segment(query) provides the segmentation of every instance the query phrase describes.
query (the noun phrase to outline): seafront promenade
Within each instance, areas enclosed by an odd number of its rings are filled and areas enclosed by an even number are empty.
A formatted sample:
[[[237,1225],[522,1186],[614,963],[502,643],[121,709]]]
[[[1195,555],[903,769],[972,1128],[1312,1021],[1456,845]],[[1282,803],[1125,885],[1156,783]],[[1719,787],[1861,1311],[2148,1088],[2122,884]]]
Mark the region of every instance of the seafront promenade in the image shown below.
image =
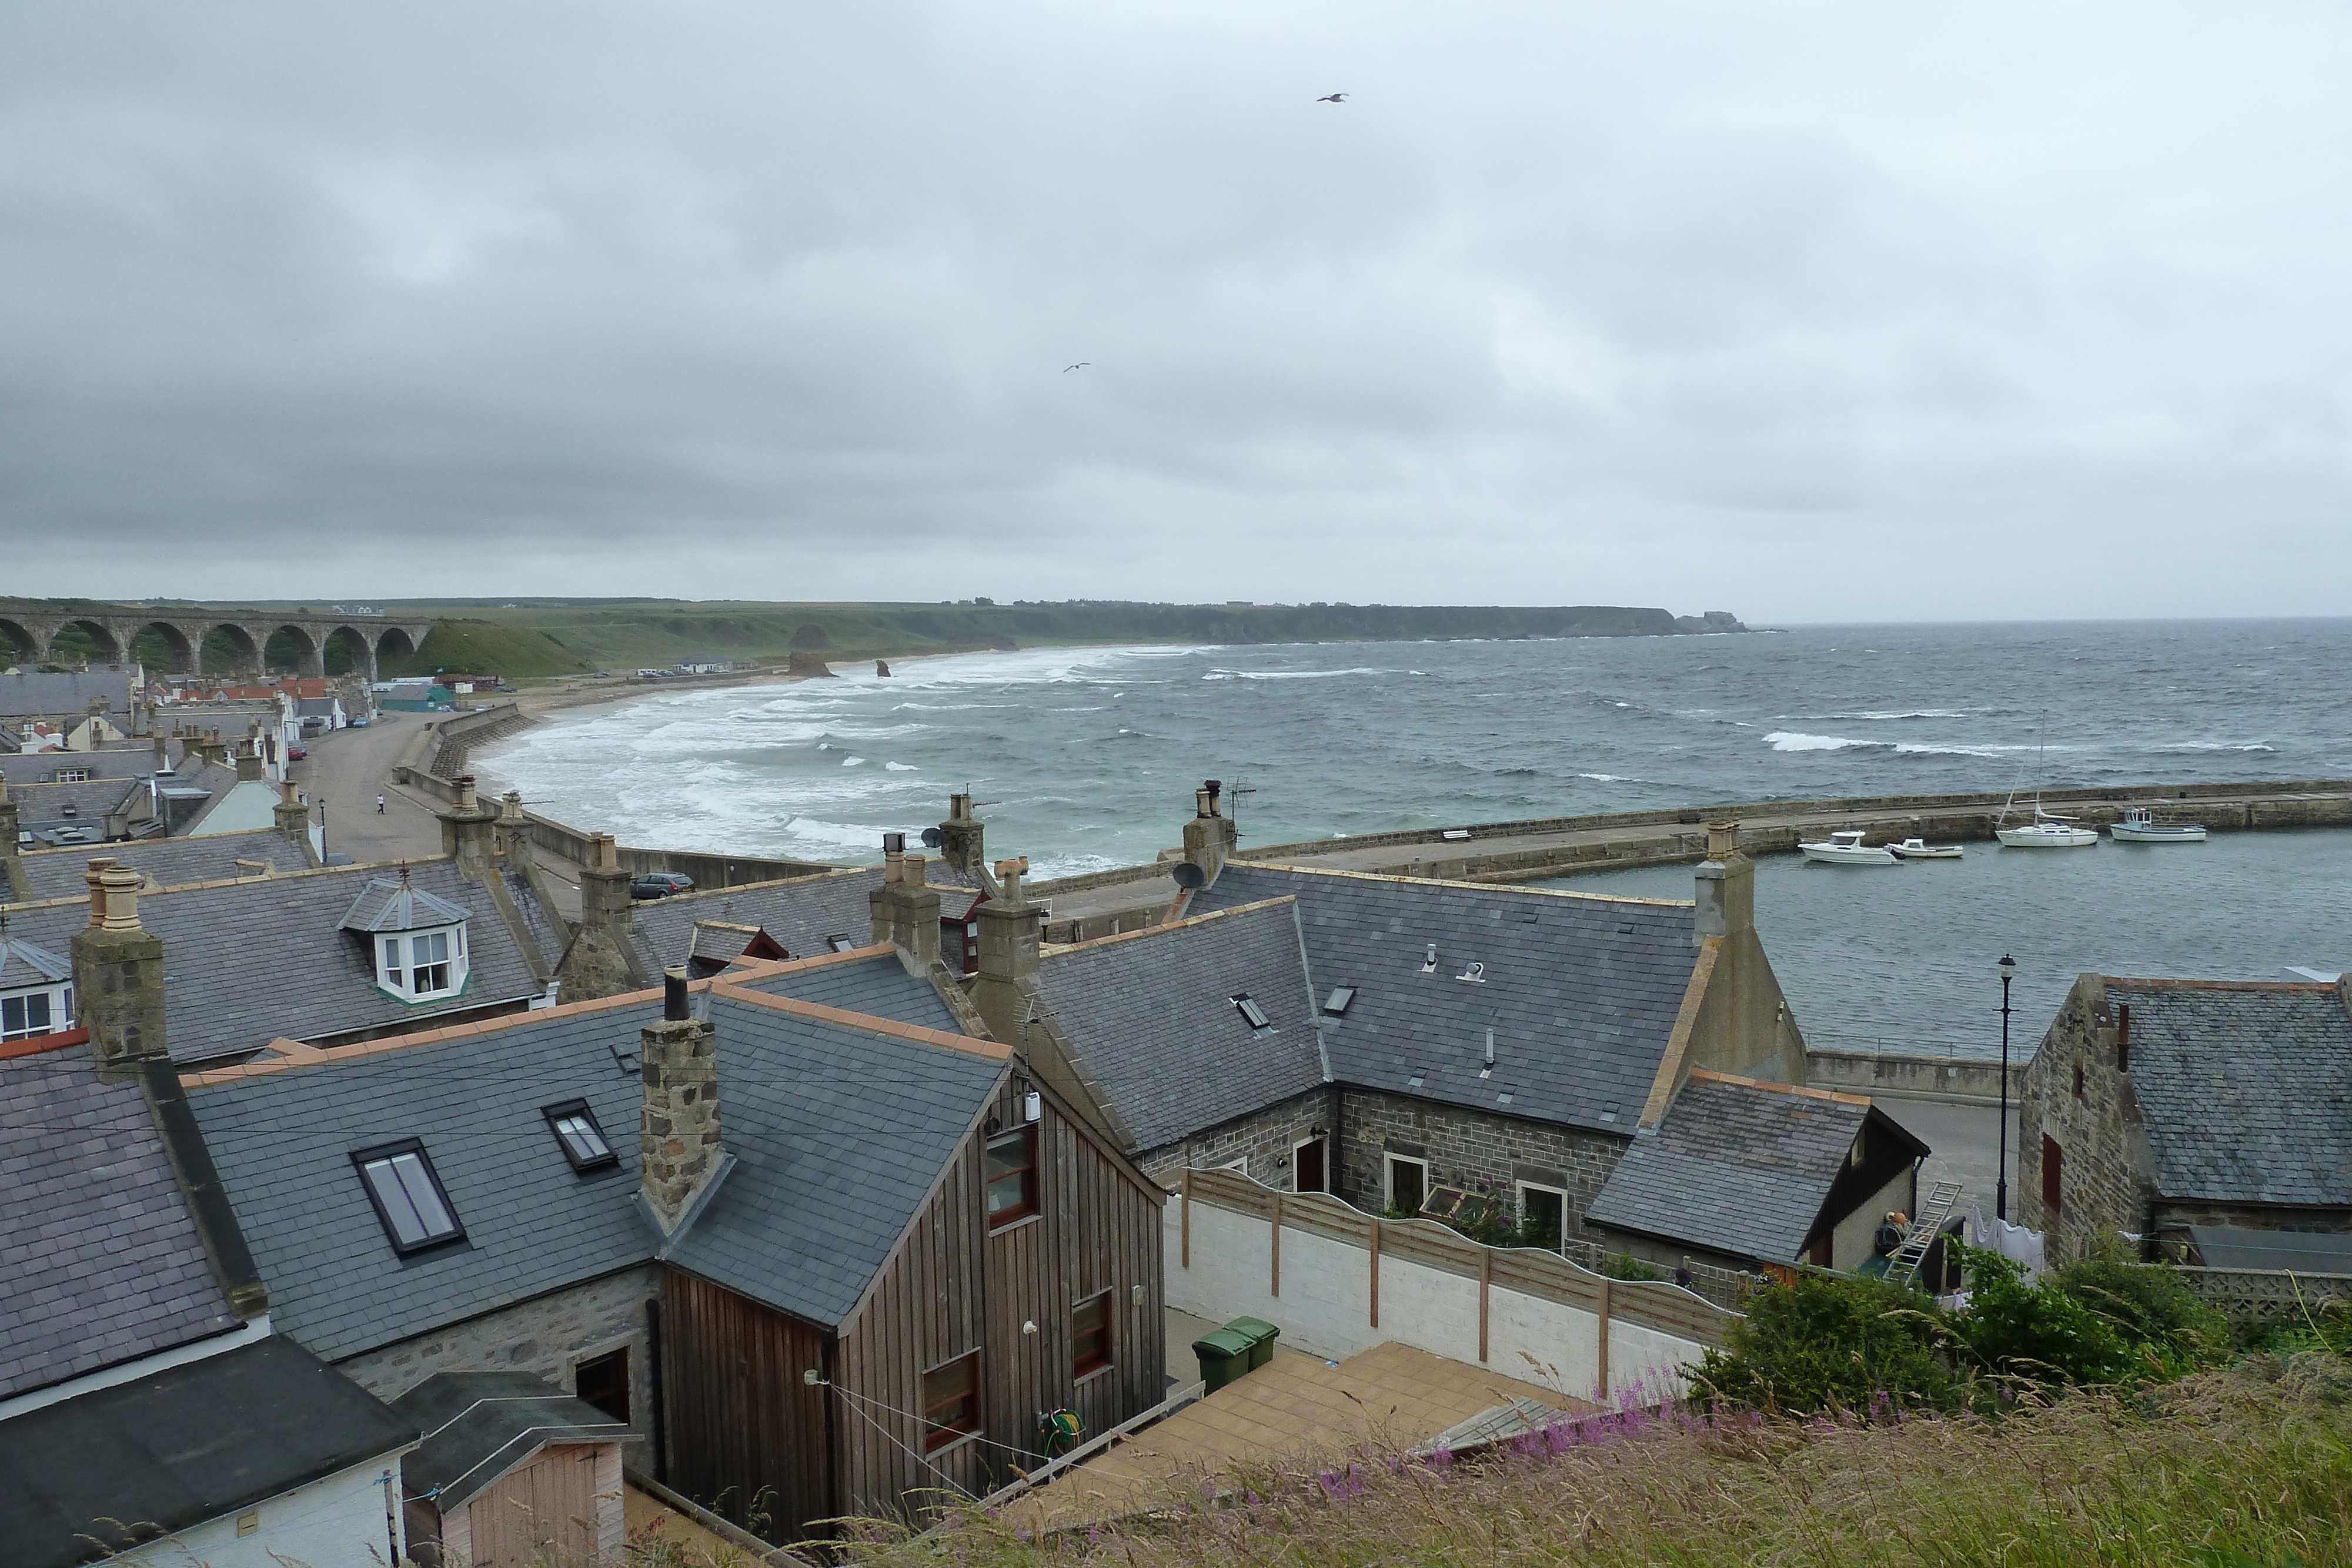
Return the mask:
[[[1704,857],[1706,821],[1737,820],[1741,850],[1750,855],[1795,852],[1798,844],[1838,830],[1859,830],[1872,844],[1916,835],[1934,841],[1989,841],[2006,807],[2014,821],[2032,812],[2031,798],[2013,805],[2005,792],[1748,802],[1454,826],[1239,848],[1241,860],[1365,873],[1480,882],[1535,881],[1640,865],[1696,862]],[[2352,779],[2205,784],[2155,784],[2042,792],[2043,806],[2088,826],[2105,829],[2132,805],[2148,806],[2163,820],[2196,821],[2217,831],[2352,826]],[[1176,893],[1163,862],[1034,884],[1039,894],[1052,899],[1048,940],[1072,942],[1140,927]]]

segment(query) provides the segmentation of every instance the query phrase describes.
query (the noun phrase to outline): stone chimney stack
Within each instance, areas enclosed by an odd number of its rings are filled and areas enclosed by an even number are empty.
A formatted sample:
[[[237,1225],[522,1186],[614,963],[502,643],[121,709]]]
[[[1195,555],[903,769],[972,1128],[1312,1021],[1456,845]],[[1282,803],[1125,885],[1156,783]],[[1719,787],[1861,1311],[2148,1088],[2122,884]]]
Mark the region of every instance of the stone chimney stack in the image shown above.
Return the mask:
[[[78,1019],[89,1031],[103,1078],[119,1082],[136,1074],[142,1060],[166,1055],[163,943],[141,926],[137,910],[142,874],[106,857],[89,860],[85,878],[90,891],[91,922],[72,938],[71,950]]]
[[[152,734],[152,743],[153,757],[153,769],[158,772],[169,771],[172,766],[170,756],[170,737],[159,727]]]
[[[289,842],[309,849],[310,845],[309,822],[310,808],[291,780],[288,779],[281,783],[281,799],[274,810],[275,826]]]
[[[970,995],[993,1038],[1017,1051],[1024,1050],[1023,1029],[1033,1009],[1041,956],[1040,915],[1028,901],[1021,883],[1029,867],[1026,858],[999,862],[994,868],[1002,892],[975,908],[978,935],[978,973]]]
[[[530,833],[530,823],[524,813],[521,797],[518,791],[509,790],[500,799],[492,847],[494,852],[503,856],[517,868],[528,872],[533,865],[533,847]]]
[[[883,834],[884,873],[881,883],[868,893],[870,945],[895,944],[898,915],[896,905],[897,892],[903,872],[905,836],[903,832],[893,831]]]
[[[723,1155],[713,1025],[691,1017],[688,976],[682,967],[666,970],[664,1018],[641,1030],[641,1196],[664,1236],[673,1235],[719,1168]]]
[[[950,808],[948,819],[940,824],[941,857],[951,869],[968,876],[975,876],[985,863],[984,844],[984,824],[975,816],[968,792],[950,795]]]
[[[0,778],[0,894],[12,901],[23,897],[26,890],[18,885],[21,873],[18,864],[19,850],[18,837],[21,828],[18,805],[11,796],[5,778]]]
[[[579,883],[582,917],[580,926],[557,969],[562,995],[566,1000],[590,1000],[620,994],[632,988],[632,966],[625,948],[630,909],[630,873],[620,866],[614,836],[600,832],[591,838],[588,862],[582,867]]]
[[[444,852],[454,858],[464,873],[478,880],[488,873],[492,853],[492,825],[499,814],[496,808],[484,805],[478,799],[474,775],[463,774],[455,780],[456,804],[437,813],[441,824]],[[587,887],[583,883],[583,912]]]
[[[1738,823],[1733,821],[1717,821],[1707,824],[1707,859],[1696,869],[1695,946],[1709,936],[1727,936],[1750,930],[1753,923],[1754,863],[1738,850]]]
[[[892,944],[908,973],[926,977],[940,959],[941,939],[940,891],[928,884],[928,861],[923,854],[906,855],[895,893]]]
[[[1210,779],[1196,793],[1196,817],[1185,824],[1183,834],[1184,860],[1201,868],[1206,879],[1204,885],[1213,885],[1226,859],[1238,841],[1233,822],[1221,814],[1222,781]]]
[[[257,749],[257,742],[247,742],[239,746],[236,758],[236,769],[239,781],[257,781],[264,777],[263,760]]]

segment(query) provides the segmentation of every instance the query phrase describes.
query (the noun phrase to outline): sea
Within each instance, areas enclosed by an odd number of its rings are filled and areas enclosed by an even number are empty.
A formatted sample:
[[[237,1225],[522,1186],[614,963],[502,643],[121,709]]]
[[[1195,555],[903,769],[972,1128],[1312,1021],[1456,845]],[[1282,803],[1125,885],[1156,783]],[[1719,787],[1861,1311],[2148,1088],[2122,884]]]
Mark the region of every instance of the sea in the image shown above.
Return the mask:
[[[877,860],[882,832],[935,824],[953,790],[976,797],[993,855],[1027,854],[1040,877],[1137,863],[1176,843],[1201,780],[1221,779],[1245,845],[1584,812],[1846,795],[2352,777],[2352,619],[1803,627],[1704,636],[1044,650],[894,661],[892,675],[845,662],[834,679],[646,694],[562,712],[476,758],[476,768],[553,817],[639,843],[845,862]],[[2011,1029],[2038,1036],[2079,972],[2268,977],[2288,964],[2336,968],[2352,956],[2352,831],[2216,835],[2208,843],[2037,852],[1972,842],[1965,860],[1853,871],[1768,856],[1759,867],[1757,922],[1801,1020],[1818,1042],[1983,1054],[1998,1050],[1999,956],[2018,958]],[[1688,868],[1666,867],[1563,878],[1561,888],[1687,898]]]

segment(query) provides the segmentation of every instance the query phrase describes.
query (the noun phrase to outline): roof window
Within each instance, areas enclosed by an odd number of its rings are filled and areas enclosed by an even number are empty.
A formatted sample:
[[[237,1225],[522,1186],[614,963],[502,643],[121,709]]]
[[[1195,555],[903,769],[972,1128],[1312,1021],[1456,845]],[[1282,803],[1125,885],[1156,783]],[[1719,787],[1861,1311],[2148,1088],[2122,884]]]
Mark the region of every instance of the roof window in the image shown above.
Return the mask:
[[[404,1257],[464,1239],[464,1234],[421,1142],[414,1140],[354,1153],[352,1156],[375,1210],[396,1252]]]
[[[342,918],[341,928],[359,934],[371,944],[371,967],[379,989],[403,1002],[415,1003],[455,996],[464,990],[471,975],[467,924],[471,913],[462,906],[413,886],[404,873],[400,880],[372,878]]]
[[[1322,1010],[1325,1015],[1335,1018],[1344,1017],[1351,1005],[1357,993],[1356,987],[1336,987],[1328,993],[1322,1005]]]
[[[617,1157],[585,1101],[574,1101],[543,1109],[543,1113],[573,1169],[581,1172],[611,1167],[617,1164]]]
[[[1633,934],[1636,925],[1632,922],[1628,921],[1620,924],[1617,928],[1618,934],[1622,935]]]
[[[850,937],[845,934],[834,934],[827,936],[826,940],[829,949],[835,953],[854,951],[854,945]]]
[[[1233,995],[1230,1000],[1254,1031],[1261,1031],[1271,1028],[1271,1020],[1261,1006],[1247,993]]]
[[[1604,1103],[1598,1119],[1605,1123],[1613,1123],[1617,1118],[1619,1112],[1619,1103],[1612,1102]]]

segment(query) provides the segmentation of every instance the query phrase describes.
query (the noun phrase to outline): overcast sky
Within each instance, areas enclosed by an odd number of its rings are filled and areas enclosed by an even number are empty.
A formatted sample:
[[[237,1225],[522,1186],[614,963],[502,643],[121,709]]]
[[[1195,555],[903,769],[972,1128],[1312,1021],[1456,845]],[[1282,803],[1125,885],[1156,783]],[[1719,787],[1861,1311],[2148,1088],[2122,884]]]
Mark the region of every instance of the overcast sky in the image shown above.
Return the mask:
[[[137,4],[19,0],[0,13],[0,592],[227,597],[649,592],[696,598],[1051,598],[1648,604],[1733,610],[1754,621],[2345,612],[2351,573],[2352,12],[2340,5],[1626,4],[877,3]]]

